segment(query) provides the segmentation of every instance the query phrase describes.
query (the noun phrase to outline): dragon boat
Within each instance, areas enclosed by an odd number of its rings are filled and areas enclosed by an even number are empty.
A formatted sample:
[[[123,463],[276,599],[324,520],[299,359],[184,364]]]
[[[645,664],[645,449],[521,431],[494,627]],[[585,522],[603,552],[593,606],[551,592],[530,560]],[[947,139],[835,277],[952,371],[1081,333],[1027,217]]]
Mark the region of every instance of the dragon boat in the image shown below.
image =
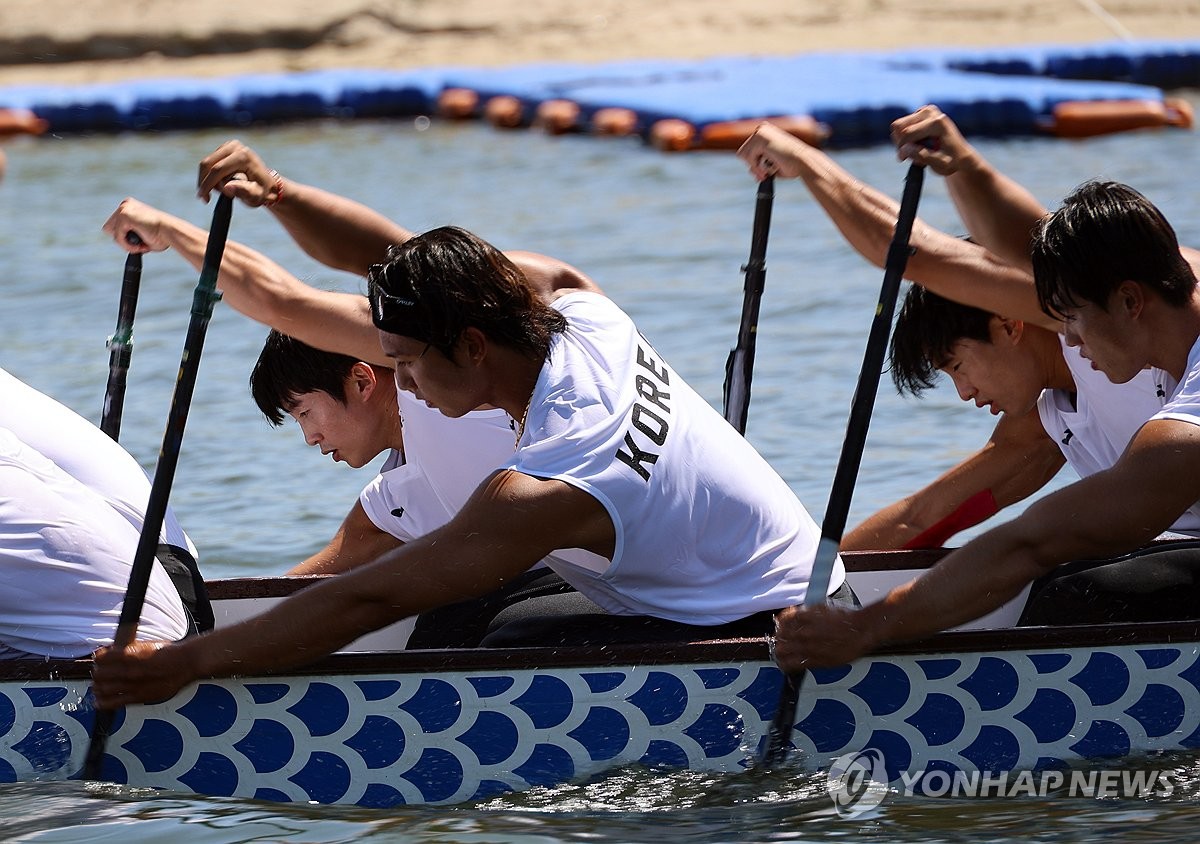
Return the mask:
[[[102,765],[105,781],[183,792],[281,801],[385,807],[408,804],[450,804],[593,777],[629,764],[727,773],[752,765],[775,710],[782,679],[763,638],[649,646],[403,651],[405,625],[399,623],[304,669],[283,674],[201,681],[161,704],[131,707],[117,714]],[[1013,628],[1024,596],[972,625],[870,655],[842,668],[813,671],[803,684],[793,738],[792,763],[818,769],[847,754],[875,753],[894,784],[918,771],[1005,773],[1070,766],[1200,746],[1200,622]],[[88,660],[0,662],[0,781],[57,780],[80,777],[93,718]],[[940,552],[865,552],[844,554],[853,585],[865,601],[931,564]],[[210,582],[220,624],[255,611],[306,584],[304,579],[246,578]]]

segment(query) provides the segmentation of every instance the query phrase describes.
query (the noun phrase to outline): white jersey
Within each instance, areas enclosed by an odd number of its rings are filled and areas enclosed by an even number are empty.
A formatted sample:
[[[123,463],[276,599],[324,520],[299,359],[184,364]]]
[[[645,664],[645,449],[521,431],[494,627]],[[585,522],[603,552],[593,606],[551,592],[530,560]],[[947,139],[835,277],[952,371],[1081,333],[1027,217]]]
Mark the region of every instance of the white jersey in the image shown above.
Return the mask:
[[[1070,392],[1062,390],[1044,390],[1038,402],[1038,410],[1045,431],[1058,445],[1070,466],[1083,478],[1112,467],[1121,455],[1136,432],[1150,417],[1162,408],[1168,387],[1151,369],[1144,370],[1128,383],[1114,385],[1102,371],[1093,369],[1089,361],[1081,356],[1077,348],[1066,345],[1064,338],[1059,335],[1063,356],[1075,382],[1075,399],[1073,404]]]
[[[525,433],[508,467],[530,476],[560,480],[588,492],[606,509],[615,529],[615,549],[611,561],[579,549],[555,552],[546,562],[568,582],[609,613],[650,615],[687,624],[710,625],[727,623],[761,611],[803,603],[820,532],[793,492],[763,458],[701,397],[664,362],[615,303],[596,293],[577,292],[562,296],[553,304],[567,319],[567,331],[555,336],[531,397]],[[839,558],[828,591],[840,588],[846,575]]]
[[[68,658],[84,656],[113,640],[140,531],[98,494],[5,428],[0,428],[0,641],[9,648],[46,656]],[[137,635],[143,639],[176,640],[184,636],[190,627],[178,593],[162,566],[153,566]]]
[[[474,411],[456,419],[449,418],[402,389],[397,394],[403,426],[404,454],[393,451],[378,476],[365,487],[359,497],[363,509],[376,527],[406,542],[441,527],[456,514],[483,480],[511,457],[514,449],[514,434],[508,414],[499,409]]]
[[[1093,369],[1089,361],[1082,357],[1077,348],[1068,346],[1060,335],[1064,358],[1076,383],[1076,400],[1073,408],[1067,391],[1045,390],[1039,400],[1038,407],[1044,429],[1058,444],[1068,462],[1081,478],[1112,468],[1140,427],[1161,410],[1176,385],[1174,379],[1164,371],[1152,368],[1144,370],[1128,382],[1114,385],[1101,370]],[[1170,527],[1171,534],[1200,536],[1200,514],[1188,511]]]
[[[145,472],[131,455],[97,427],[70,409],[0,369],[0,427],[9,429],[24,443],[41,453],[86,487],[102,495],[140,532],[149,498],[151,484]],[[198,558],[196,549],[179,524],[169,507],[164,519],[161,541],[186,549],[194,559]]]
[[[1200,339],[1199,337],[1190,350],[1183,379],[1180,383],[1168,392],[1166,404],[1152,416],[1151,421],[1160,419],[1186,422],[1200,426]],[[1186,511],[1181,518],[1170,529],[1174,532],[1200,536],[1200,501]],[[1152,369],[1157,376],[1168,379],[1171,377],[1160,370]]]

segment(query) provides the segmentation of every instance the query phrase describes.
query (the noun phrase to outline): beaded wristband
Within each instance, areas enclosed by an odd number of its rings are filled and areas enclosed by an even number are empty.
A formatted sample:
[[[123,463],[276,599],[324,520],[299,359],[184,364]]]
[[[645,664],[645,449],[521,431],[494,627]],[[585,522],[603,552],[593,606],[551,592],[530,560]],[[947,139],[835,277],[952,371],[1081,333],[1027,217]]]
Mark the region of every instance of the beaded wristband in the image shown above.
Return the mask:
[[[269,208],[273,208],[283,199],[284,193],[284,179],[277,171],[272,170],[268,173],[274,180],[273,187],[262,204]]]

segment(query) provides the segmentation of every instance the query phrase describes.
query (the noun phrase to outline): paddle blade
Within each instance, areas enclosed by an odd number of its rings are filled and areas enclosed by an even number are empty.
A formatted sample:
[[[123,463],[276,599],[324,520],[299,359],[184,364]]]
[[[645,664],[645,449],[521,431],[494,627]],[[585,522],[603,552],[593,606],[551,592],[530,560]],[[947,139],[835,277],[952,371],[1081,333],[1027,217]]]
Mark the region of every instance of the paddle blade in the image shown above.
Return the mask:
[[[789,751],[799,696],[805,674],[785,674],[780,692],[780,699],[773,719],[768,729],[758,763],[759,767],[768,770],[774,769],[783,763]]]

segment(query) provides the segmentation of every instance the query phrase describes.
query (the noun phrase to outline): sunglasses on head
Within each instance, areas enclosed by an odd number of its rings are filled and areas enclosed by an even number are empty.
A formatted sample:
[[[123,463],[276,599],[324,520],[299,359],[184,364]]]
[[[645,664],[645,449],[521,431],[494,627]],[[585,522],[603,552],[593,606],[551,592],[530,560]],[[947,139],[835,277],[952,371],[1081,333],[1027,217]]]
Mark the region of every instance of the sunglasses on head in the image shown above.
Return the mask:
[[[388,264],[372,264],[367,271],[368,295],[373,323],[379,328],[387,330],[389,326],[411,314],[412,309],[416,307],[419,297],[410,279],[406,278],[398,285],[401,289],[399,294],[388,293],[383,288],[383,283],[387,283],[389,287],[394,286],[394,279],[390,278],[388,272]]]

